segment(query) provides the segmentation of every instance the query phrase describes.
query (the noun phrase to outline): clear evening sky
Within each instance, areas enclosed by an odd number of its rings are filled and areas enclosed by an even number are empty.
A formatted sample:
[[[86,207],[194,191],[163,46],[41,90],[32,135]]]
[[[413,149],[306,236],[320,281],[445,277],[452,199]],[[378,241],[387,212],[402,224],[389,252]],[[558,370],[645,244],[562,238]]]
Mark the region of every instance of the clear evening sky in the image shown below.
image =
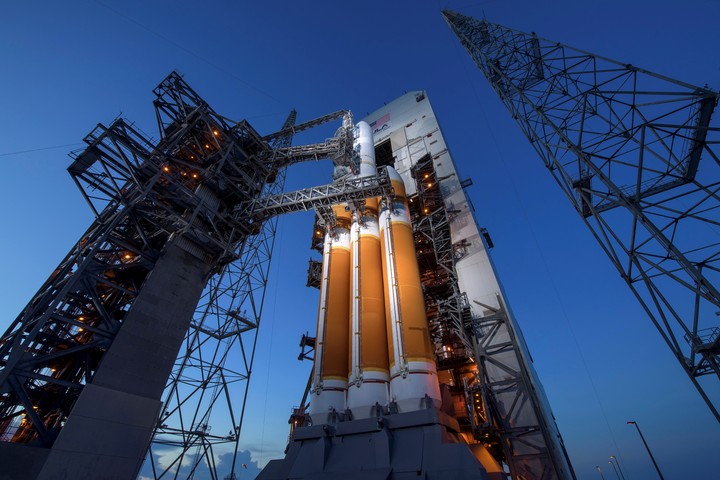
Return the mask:
[[[5,182],[0,192],[2,275],[0,282],[0,329],[4,330],[91,222],[91,213],[65,171],[70,161],[66,156],[98,122],[108,124],[120,114],[157,138],[151,90],[174,69],[221,114],[239,120],[246,118],[263,134],[278,129],[291,107],[297,109],[300,122],[342,108],[350,108],[358,119],[409,90],[426,89],[461,175],[475,180],[469,191],[480,224],[488,229],[496,247],[491,251],[512,307],[524,333],[579,479],[600,478],[594,466],[600,464],[606,478],[615,478],[607,462],[610,455],[619,456],[628,479],[654,478],[654,470],[634,429],[626,421],[638,421],[667,479],[710,478],[720,470],[718,425],[628,289],[441,17],[441,8],[449,8],[586,50],[701,86],[720,87],[719,28],[720,1],[562,0],[340,2],[103,0],[6,2],[0,11],[0,171]],[[283,454],[291,406],[298,404],[311,365],[297,361],[299,335],[316,327],[317,291],[305,287],[312,214],[282,217],[241,444],[260,465]],[[290,170],[289,189],[328,182],[329,164],[311,163]],[[298,140],[320,141],[327,132]],[[718,399],[720,387],[709,390]]]

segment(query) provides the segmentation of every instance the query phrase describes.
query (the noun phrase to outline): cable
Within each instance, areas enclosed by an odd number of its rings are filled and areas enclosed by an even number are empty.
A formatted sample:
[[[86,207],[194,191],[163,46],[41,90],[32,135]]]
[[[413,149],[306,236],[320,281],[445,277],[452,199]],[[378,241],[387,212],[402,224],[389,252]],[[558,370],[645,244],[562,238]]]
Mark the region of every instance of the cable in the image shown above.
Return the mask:
[[[75,143],[60,145],[44,147],[33,149],[24,150],[12,152],[0,153],[0,157],[18,155],[40,151],[56,149],[76,146],[85,144],[82,142]]]
[[[271,314],[268,317],[273,319],[270,334],[269,343],[267,348],[268,354],[268,358],[266,368],[265,398],[263,404],[263,418],[261,431],[260,448],[257,463],[262,470],[262,464],[264,452],[264,441],[269,389],[272,354],[272,350],[276,320],[275,316],[278,296],[278,283],[276,282],[274,286],[273,299],[273,306]],[[276,243],[278,246],[278,251],[277,253],[278,259],[275,263],[275,271],[274,278],[280,278],[279,271],[282,260],[283,247],[282,236],[283,229],[280,221],[278,220],[276,231]]]

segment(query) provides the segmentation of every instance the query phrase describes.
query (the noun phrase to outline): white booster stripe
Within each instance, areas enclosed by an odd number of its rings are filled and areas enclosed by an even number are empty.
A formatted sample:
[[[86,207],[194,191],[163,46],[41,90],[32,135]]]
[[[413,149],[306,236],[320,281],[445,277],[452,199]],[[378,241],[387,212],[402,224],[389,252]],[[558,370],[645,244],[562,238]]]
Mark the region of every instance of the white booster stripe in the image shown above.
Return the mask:
[[[352,293],[351,302],[352,307],[351,330],[351,356],[352,360],[351,364],[350,383],[357,381],[362,376],[361,357],[362,340],[361,337],[361,325],[362,321],[361,316],[362,293],[360,283],[360,231],[361,227],[357,219],[359,212],[355,212],[353,216],[353,223],[351,227],[351,243],[353,263],[351,267],[352,275]]]
[[[389,305],[392,339],[391,337],[394,355],[394,360],[390,367],[392,373],[402,370],[405,366],[404,357],[405,356],[402,331],[402,323],[399,300],[397,273],[394,257],[394,251],[392,237],[392,221],[390,209],[384,209],[381,214],[381,221],[384,225],[382,234],[385,245],[385,256],[384,260],[388,274],[388,294],[390,305]]]
[[[318,323],[316,337],[315,360],[313,376],[313,391],[322,387],[322,361],[324,352],[325,334],[325,330],[327,318],[329,278],[329,273],[331,257],[332,237],[329,231],[325,235],[323,254],[323,267],[320,294],[320,317]]]

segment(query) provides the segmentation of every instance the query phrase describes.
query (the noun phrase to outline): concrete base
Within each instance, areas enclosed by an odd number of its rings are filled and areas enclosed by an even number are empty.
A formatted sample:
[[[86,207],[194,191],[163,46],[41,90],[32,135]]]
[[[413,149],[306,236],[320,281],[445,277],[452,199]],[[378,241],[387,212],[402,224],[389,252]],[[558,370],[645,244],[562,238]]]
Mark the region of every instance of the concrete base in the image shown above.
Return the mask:
[[[30,480],[35,479],[43,466],[49,453],[49,449],[29,445],[4,442],[0,442],[0,480]]]
[[[427,409],[375,418],[370,418],[332,424],[304,427],[296,429],[284,459],[270,461],[256,480],[327,480],[340,478],[344,480],[408,480],[412,479],[441,480],[489,480],[485,470],[466,445],[458,439],[458,426],[455,420],[435,409]]]
[[[85,386],[51,449],[28,445],[0,444],[0,479],[22,480],[26,479],[49,480],[91,479],[124,480],[136,477],[144,459],[162,406],[161,397],[206,280],[209,269],[208,263],[176,245],[170,244],[143,285],[122,326],[96,372],[92,383]]]

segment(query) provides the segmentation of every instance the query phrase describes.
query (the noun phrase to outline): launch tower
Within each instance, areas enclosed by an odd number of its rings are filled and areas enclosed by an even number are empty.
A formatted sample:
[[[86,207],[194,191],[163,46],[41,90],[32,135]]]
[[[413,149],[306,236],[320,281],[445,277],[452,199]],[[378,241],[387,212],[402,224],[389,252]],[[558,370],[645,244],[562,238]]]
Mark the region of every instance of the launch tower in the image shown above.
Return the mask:
[[[178,463],[190,455],[194,470],[203,463],[214,473],[212,446],[225,442],[237,449],[248,380],[250,376],[275,226],[268,220],[281,213],[304,210],[386,194],[390,187],[386,173],[281,194],[285,167],[308,159],[331,158],[338,165],[352,167],[353,124],[349,112],[341,111],[295,126],[293,112],[281,130],[264,138],[246,122],[232,123],[217,113],[174,72],[155,89],[155,107],[162,138],[153,143],[121,118],[108,127],[100,124],[84,139],[88,146],[75,156],[68,170],[97,218],[3,335],[0,342],[0,465],[8,478],[131,478],[137,474],[153,437],[157,445],[178,446]],[[294,133],[339,118],[344,122],[335,136],[323,143],[291,147],[288,141]],[[230,407],[228,435],[211,434],[209,426],[214,411],[223,403]],[[242,349],[242,365],[225,365],[228,349],[234,346]],[[231,391],[231,385],[244,382],[245,390]],[[241,405],[235,417],[232,404]]]
[[[312,265],[309,283],[320,288],[317,337],[304,341],[315,348],[315,365],[306,400],[293,416],[293,429],[287,459],[269,463],[261,478],[357,475],[363,478],[506,478],[505,470],[518,479],[572,479],[572,469],[519,328],[510,311],[488,255],[489,237],[478,227],[464,190],[471,182],[460,180],[425,92],[410,92],[354,125],[350,112],[343,110],[296,125],[294,111],[280,131],[262,137],[246,121],[235,123],[218,114],[174,72],[157,87],[155,105],[162,138],[152,142],[122,119],[93,130],[68,169],[95,214],[95,220],[0,340],[0,461],[10,478],[129,478],[137,474],[149,448],[174,447],[178,456],[165,471],[151,463],[156,478],[190,461],[192,473],[205,466],[217,477],[212,450],[222,443],[238,447],[272,247],[275,215],[313,208],[319,214],[312,240],[324,257]],[[295,162],[330,159],[335,167],[334,179],[326,185],[282,193],[284,170]],[[341,121],[335,136],[319,144],[291,146],[292,134],[331,121]],[[211,423],[221,407],[229,408],[227,435],[211,431]],[[233,347],[242,351],[242,365],[227,365],[228,353]]]
[[[425,91],[409,92],[365,118],[372,131],[374,165],[395,169],[391,175],[395,201],[379,200],[379,207],[368,198],[362,206],[336,205],[337,223],[326,232],[316,224],[312,244],[323,256],[322,262],[311,263],[308,284],[321,289],[317,337],[310,343],[305,336],[303,345],[314,345],[314,374],[300,408],[292,415],[293,437],[286,459],[271,462],[259,478],[270,479],[356,474],[363,478],[402,478],[422,473],[428,478],[476,478],[459,452],[440,453],[451,442],[475,455],[491,479],[506,478],[506,468],[514,479],[566,479],[575,478],[558,430],[517,323],[513,317],[488,254],[491,243],[488,234],[478,226],[464,190],[472,181],[460,179]],[[376,287],[384,283],[384,312]],[[373,326],[380,316],[387,330]],[[412,383],[413,374],[423,375],[423,381]],[[442,461],[452,457],[453,468]],[[422,297],[414,303],[415,291]],[[385,349],[384,362],[378,350]]]

